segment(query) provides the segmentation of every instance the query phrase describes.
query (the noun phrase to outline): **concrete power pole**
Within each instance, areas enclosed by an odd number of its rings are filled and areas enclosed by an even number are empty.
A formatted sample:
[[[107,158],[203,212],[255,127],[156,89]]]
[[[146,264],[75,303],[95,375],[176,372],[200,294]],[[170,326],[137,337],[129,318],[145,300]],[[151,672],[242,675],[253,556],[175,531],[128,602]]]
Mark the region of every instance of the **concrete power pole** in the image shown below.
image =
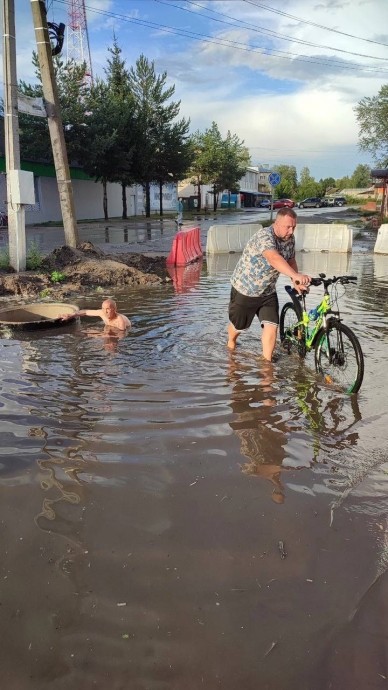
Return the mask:
[[[31,0],[31,4],[42,82],[43,93],[48,119],[48,123],[55,167],[64,228],[65,241],[68,246],[76,247],[79,241],[73,194],[61,115],[52,59],[52,49],[50,41],[44,0]]]
[[[27,203],[21,193],[20,183],[21,181],[19,133],[17,91],[16,56],[15,17],[13,0],[3,0],[3,56],[4,72],[3,76],[4,82],[4,117],[7,184],[7,202],[9,253],[10,264],[17,272],[25,270],[26,262],[25,215],[23,203]]]

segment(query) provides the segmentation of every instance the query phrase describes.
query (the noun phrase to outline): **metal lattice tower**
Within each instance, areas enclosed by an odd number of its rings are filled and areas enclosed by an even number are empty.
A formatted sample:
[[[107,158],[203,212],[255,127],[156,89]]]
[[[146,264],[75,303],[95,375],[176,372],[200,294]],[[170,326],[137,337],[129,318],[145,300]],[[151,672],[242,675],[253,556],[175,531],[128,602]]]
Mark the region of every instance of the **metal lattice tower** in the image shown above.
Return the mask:
[[[86,72],[88,80],[92,80],[92,67],[86,16],[85,0],[69,0],[67,36],[67,61],[73,60],[78,64],[86,63]]]

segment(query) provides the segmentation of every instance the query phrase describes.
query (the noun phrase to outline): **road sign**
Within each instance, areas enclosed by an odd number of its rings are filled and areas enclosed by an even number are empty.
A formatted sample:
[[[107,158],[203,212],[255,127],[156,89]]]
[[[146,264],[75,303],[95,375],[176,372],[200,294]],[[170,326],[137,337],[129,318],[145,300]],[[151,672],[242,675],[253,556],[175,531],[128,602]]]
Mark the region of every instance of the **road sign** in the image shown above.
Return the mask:
[[[279,173],[275,172],[271,172],[268,177],[268,181],[271,186],[275,186],[279,184],[281,180],[281,176]]]

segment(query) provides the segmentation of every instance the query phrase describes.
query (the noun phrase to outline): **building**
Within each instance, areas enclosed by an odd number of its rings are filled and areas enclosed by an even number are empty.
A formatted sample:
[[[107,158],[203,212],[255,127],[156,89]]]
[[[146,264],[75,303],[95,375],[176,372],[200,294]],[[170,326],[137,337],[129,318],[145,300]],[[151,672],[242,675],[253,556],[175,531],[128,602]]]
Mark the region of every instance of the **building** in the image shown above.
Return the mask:
[[[268,177],[271,170],[263,166],[248,166],[245,174],[239,182],[239,193],[231,194],[228,189],[219,195],[218,207],[223,208],[252,208],[257,206],[261,198],[270,198],[271,194],[271,188],[268,182]],[[198,185],[193,183],[190,177],[178,183],[178,196],[184,200],[186,208],[196,208],[198,204]],[[201,208],[207,210],[213,210],[213,193],[211,185],[201,185]]]
[[[29,162],[21,162],[22,169],[30,171],[34,173],[35,204],[25,207],[25,221],[27,225],[32,225],[50,222],[62,222],[62,214],[54,165]],[[103,218],[103,185],[88,176],[79,168],[71,167],[70,170],[77,221]],[[135,185],[126,188],[127,217],[145,215],[145,197],[143,187],[139,185]],[[123,208],[122,203],[122,186],[117,183],[107,183],[108,212],[110,218],[121,217]],[[163,187],[163,211],[175,213],[177,206],[177,183],[166,183]],[[7,194],[4,156],[0,156],[0,209],[7,213]],[[159,213],[160,203],[160,193],[159,184],[151,185],[150,196],[152,213]]]

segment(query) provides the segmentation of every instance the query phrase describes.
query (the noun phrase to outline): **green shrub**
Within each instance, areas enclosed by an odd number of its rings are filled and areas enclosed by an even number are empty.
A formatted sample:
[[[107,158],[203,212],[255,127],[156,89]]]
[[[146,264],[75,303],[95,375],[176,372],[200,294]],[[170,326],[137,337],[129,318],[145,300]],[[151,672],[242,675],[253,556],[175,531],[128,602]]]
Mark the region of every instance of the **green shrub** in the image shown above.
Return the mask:
[[[42,299],[51,296],[52,290],[49,288],[45,288],[39,293],[39,297]]]
[[[10,264],[9,250],[7,249],[3,249],[5,250],[0,250],[0,269],[4,270],[5,269],[9,268]]]
[[[62,282],[66,279],[66,275],[63,273],[59,271],[54,270],[51,274],[50,277],[50,281],[53,283],[57,283]]]
[[[40,251],[38,246],[33,242],[30,246],[26,256],[26,266],[27,270],[35,270],[41,267],[43,261],[43,257]]]

